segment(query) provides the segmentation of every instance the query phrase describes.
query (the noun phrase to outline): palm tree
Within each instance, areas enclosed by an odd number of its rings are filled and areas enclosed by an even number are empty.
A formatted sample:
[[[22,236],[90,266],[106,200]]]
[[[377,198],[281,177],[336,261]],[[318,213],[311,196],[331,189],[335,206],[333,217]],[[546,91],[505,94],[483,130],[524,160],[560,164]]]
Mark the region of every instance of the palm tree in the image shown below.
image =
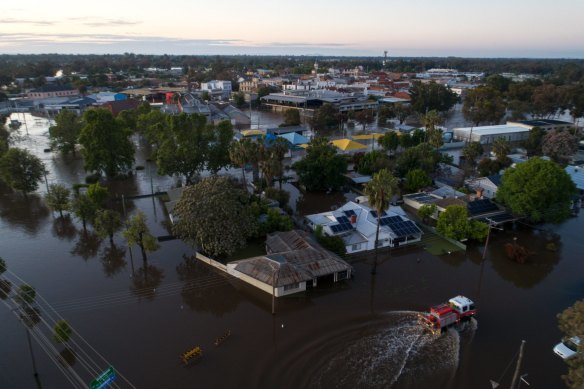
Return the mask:
[[[245,148],[243,143],[250,140],[248,139],[244,139],[240,141],[232,143],[229,149],[229,153],[232,163],[242,168],[242,181],[245,189],[246,186],[245,167],[247,161],[247,157],[245,153]]]
[[[275,175],[279,176],[279,186],[280,192],[282,189],[282,178],[284,169],[282,165],[285,155],[289,149],[289,145],[287,140],[278,137],[272,144],[269,149],[271,158],[275,161],[277,165],[275,171]]]
[[[511,149],[509,141],[502,137],[498,138],[493,142],[492,151],[495,155],[497,160],[501,161],[502,160],[511,152]]]
[[[371,273],[376,274],[380,221],[383,211],[387,209],[393,196],[397,191],[398,185],[398,181],[387,169],[383,169],[374,175],[371,181],[366,184],[364,192],[368,196],[370,206],[376,209],[377,215],[377,224],[375,242],[375,256],[373,266]]]

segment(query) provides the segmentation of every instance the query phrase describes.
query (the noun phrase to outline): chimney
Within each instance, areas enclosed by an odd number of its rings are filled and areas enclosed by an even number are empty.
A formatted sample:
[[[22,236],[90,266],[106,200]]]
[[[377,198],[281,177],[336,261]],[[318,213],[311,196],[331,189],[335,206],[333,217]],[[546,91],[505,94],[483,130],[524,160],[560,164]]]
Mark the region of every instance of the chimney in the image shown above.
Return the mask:
[[[357,216],[353,214],[350,219],[351,224],[356,224],[357,218]]]

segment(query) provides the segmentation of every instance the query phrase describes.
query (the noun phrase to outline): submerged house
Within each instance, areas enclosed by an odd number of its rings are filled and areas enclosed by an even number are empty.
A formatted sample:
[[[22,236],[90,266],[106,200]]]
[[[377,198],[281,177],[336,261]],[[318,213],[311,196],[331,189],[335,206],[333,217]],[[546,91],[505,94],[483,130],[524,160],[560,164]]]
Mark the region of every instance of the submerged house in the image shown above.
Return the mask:
[[[276,232],[267,236],[266,245],[266,255],[259,256],[227,263],[227,273],[241,280],[277,297],[304,291],[308,288],[317,286],[318,280],[329,279],[335,282],[351,278],[352,267],[335,254],[323,248],[305,232],[298,230],[283,232]]]
[[[331,236],[338,236],[342,238],[348,254],[375,249],[375,239],[377,224],[377,212],[366,205],[353,202],[349,202],[336,210],[306,216],[310,228],[314,230],[321,225],[324,234]],[[407,218],[405,212],[398,206],[390,206],[382,215],[380,221],[379,242],[378,247],[396,247],[420,241],[423,233],[415,223]]]

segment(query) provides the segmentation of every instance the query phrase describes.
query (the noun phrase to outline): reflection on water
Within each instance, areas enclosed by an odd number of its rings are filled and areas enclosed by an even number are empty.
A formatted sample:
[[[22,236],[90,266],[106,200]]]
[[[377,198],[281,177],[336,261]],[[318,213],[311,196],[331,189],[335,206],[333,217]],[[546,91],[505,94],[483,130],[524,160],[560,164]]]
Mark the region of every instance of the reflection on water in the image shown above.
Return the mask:
[[[192,309],[199,312],[207,312],[221,318],[226,313],[234,311],[242,299],[241,295],[229,284],[223,276],[217,274],[216,270],[202,263],[192,256],[191,257],[183,256],[183,262],[176,267],[176,270],[180,280],[185,282],[181,292],[181,296],[185,304]]]
[[[151,301],[156,297],[156,290],[164,277],[164,273],[162,269],[149,264],[145,261],[142,267],[135,271],[132,278],[132,284],[129,289],[141,300],[144,298]]]
[[[76,227],[71,218],[70,215],[66,215],[63,217],[56,218],[53,222],[52,232],[53,236],[58,238],[58,239],[70,241],[77,236],[77,231]]]
[[[97,256],[99,248],[101,244],[101,239],[92,231],[87,231],[79,234],[79,238],[75,245],[71,251],[71,255],[79,256],[86,261],[91,258]]]
[[[70,367],[75,365],[77,357],[76,354],[71,348],[68,347],[64,349],[59,353],[59,362],[65,366],[69,366]]]
[[[44,203],[44,201],[40,195],[32,193],[25,196],[19,193],[13,193],[0,182],[0,218],[5,222],[16,228],[22,229],[26,233],[33,236],[36,235],[44,220],[48,218],[51,213]]]
[[[107,277],[113,277],[126,267],[125,255],[126,251],[125,248],[116,246],[117,245],[113,244],[103,248],[102,253],[100,258],[101,260],[104,273]]]

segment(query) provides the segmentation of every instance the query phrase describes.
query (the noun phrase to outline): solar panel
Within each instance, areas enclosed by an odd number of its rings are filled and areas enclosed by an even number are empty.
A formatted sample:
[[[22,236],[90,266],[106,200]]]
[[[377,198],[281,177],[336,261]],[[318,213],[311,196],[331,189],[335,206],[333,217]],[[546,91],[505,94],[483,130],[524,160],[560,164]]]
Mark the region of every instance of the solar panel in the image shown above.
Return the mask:
[[[375,210],[371,210],[370,212],[373,217],[376,218],[377,218],[377,212]],[[385,216],[386,214],[386,213],[384,210],[381,215],[381,216]]]
[[[344,214],[348,217],[350,217],[357,214],[355,212],[354,210],[346,210],[345,212],[344,210]]]
[[[402,218],[398,216],[387,216],[389,217],[385,217],[381,218],[381,225],[384,226],[401,221],[402,221]]]
[[[338,223],[343,224],[350,224],[350,223],[349,219],[346,216],[336,217]]]
[[[421,232],[414,222],[410,221],[406,221],[400,220],[401,221],[396,221],[392,223],[388,223],[388,225],[397,237],[402,237],[419,233]]]
[[[477,215],[490,212],[498,211],[500,209],[493,203],[487,199],[477,200],[468,203],[467,206],[468,210],[471,215]]]

